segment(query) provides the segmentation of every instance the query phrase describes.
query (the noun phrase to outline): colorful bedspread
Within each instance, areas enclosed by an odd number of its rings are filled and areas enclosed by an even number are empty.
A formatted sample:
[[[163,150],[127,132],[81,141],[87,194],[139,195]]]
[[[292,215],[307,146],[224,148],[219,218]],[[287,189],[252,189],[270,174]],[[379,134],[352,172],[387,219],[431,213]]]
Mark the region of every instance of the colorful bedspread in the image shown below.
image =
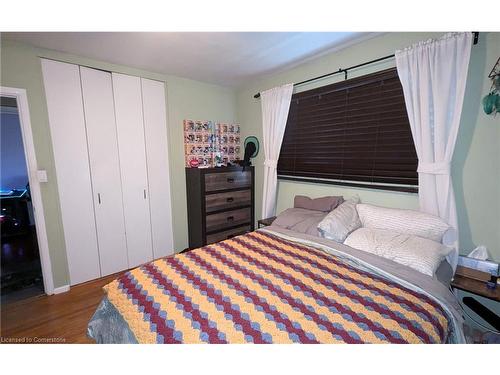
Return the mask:
[[[356,267],[343,259],[314,248],[289,241],[265,232],[254,232],[171,257],[158,260],[126,273],[105,287],[107,297],[124,319],[138,342],[143,343],[408,343],[445,343],[448,334],[449,320],[441,305],[428,296]]]

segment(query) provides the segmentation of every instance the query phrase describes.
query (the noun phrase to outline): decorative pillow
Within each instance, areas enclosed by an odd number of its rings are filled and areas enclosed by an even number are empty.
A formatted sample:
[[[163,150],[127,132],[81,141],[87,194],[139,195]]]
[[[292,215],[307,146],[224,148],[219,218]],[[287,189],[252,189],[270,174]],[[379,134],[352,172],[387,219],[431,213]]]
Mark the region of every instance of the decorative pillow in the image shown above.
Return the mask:
[[[438,242],[442,242],[443,236],[450,227],[447,223],[440,218],[436,216],[413,210],[381,207],[368,204],[357,204],[357,211],[363,227],[374,229],[383,229],[420,237],[429,239]]]
[[[445,257],[452,251],[452,249],[437,242],[424,238],[407,234],[403,234],[389,230],[365,228],[359,228],[348,236],[344,243],[345,245],[383,257],[412,268],[422,273],[432,277]]]
[[[343,243],[347,236],[353,231],[360,227],[361,225],[356,209],[356,204],[359,203],[359,197],[354,197],[344,202],[326,216],[318,225],[318,229],[322,237],[333,240],[339,243]]]
[[[343,196],[327,196],[319,198],[312,199],[309,197],[300,195],[296,195],[294,199],[294,208],[301,208],[305,209],[325,212],[329,212],[333,210],[340,204],[344,201]]]

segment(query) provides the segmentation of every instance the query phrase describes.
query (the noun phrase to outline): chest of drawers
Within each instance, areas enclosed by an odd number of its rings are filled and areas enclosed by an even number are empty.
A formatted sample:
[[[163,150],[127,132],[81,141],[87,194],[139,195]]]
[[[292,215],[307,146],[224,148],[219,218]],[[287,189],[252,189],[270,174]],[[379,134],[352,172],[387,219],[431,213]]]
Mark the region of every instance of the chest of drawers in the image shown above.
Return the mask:
[[[188,218],[189,248],[192,249],[223,240],[254,230],[254,167],[246,167],[244,171],[242,167],[236,166],[234,167],[210,168],[186,168],[186,181]]]

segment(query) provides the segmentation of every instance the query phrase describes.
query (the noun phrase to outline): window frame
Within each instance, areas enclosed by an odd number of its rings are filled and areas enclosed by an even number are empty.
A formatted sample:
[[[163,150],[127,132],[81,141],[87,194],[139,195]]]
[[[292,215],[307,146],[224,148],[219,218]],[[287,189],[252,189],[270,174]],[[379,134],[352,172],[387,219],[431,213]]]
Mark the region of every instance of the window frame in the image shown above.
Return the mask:
[[[404,141],[400,143],[403,147],[408,144],[408,138],[413,146],[413,150],[410,150],[410,154],[414,151],[414,156],[406,156],[405,160],[415,165],[415,176],[407,177],[408,179],[417,182],[408,184],[398,183],[393,183],[386,181],[392,179],[397,180],[405,179],[396,172],[413,173],[413,171],[403,169],[399,170],[395,169],[393,177],[381,175],[372,176],[372,179],[380,180],[387,179],[383,182],[363,181],[363,179],[368,179],[368,175],[359,175],[359,180],[346,178],[334,178],[334,174],[341,175],[344,173],[332,173],[332,177],[318,177],[319,172],[299,170],[285,173],[280,168],[280,161],[278,158],[278,171],[277,169],[278,180],[325,184],[362,188],[413,193],[418,193],[418,174],[416,170],[418,163],[418,159],[416,153],[409,123],[407,118],[396,122],[396,126],[399,126],[399,122],[408,122],[408,133],[404,135]],[[395,67],[384,70],[305,91],[300,92],[293,95],[287,124],[291,121],[294,102],[297,103],[301,100],[305,100],[338,92],[344,92],[348,95],[350,90],[380,82],[381,86],[384,84],[384,80],[391,80],[394,85],[394,78],[397,77],[397,71]],[[399,79],[397,79],[398,87],[398,98],[404,102],[404,97]],[[384,149],[374,147],[370,144],[365,152],[371,151],[376,152]],[[355,105],[350,103],[345,106],[344,112],[351,110]],[[384,105],[379,103],[374,110],[374,114],[378,113],[380,107]],[[303,129],[295,123],[292,131]],[[386,125],[376,125],[378,133],[382,127]],[[310,147],[307,141],[303,141],[304,147]],[[339,139],[347,139],[348,135],[342,135]],[[363,137],[358,135],[357,141],[363,141]],[[280,152],[280,158],[284,148],[283,143]],[[404,111],[407,117],[406,107],[403,103]],[[352,120],[348,120],[347,126],[351,125]],[[285,142],[286,134],[286,128],[283,140]],[[391,156],[394,161],[399,158]],[[298,153],[294,150],[294,158]],[[302,120],[302,127],[305,120]],[[328,159],[328,154],[324,156]],[[307,176],[308,172],[312,176]],[[342,147],[348,147],[343,144]],[[345,158],[340,159],[343,162]],[[352,150],[349,152],[356,152]]]

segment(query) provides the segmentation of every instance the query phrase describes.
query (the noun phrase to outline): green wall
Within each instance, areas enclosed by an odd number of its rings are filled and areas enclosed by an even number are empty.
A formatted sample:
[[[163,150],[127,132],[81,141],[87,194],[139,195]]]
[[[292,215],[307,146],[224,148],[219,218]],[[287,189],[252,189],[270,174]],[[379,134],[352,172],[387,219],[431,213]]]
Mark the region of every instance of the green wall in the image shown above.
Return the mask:
[[[461,253],[466,253],[479,244],[485,244],[495,260],[500,261],[500,115],[496,118],[483,114],[480,105],[480,99],[488,92],[491,82],[487,76],[500,54],[500,33],[481,33],[478,45],[473,46],[470,64],[461,124],[454,156],[452,169],[459,221]],[[422,40],[438,37],[443,33],[388,33],[318,58],[296,67],[279,73],[267,76],[237,90],[237,119],[242,125],[243,136],[255,135],[262,140],[260,100],[252,98],[255,93],[286,83],[297,82],[350,66],[391,54],[396,50]],[[359,189],[338,187],[330,185],[279,181],[277,211],[293,206],[293,197],[297,194],[304,194],[315,197],[328,194],[350,196],[358,194],[362,201],[391,207],[418,208],[418,196],[413,194],[386,192],[369,189]],[[396,62],[392,59],[352,71],[348,76],[353,77],[394,66]],[[256,187],[262,186],[263,174],[263,152],[256,159]],[[342,74],[333,78],[316,81],[314,85],[302,86],[297,90],[304,90],[334,82],[343,79]],[[261,218],[262,191],[257,188],[256,195],[256,217]]]
[[[169,155],[171,182],[174,240],[175,250],[179,251],[187,247],[187,220],[182,121],[186,118],[218,120],[226,122],[235,121],[235,92],[231,89],[182,78],[154,73],[43,49],[2,39],[1,48],[0,85],[27,89],[30,113],[37,159],[39,169],[47,169],[49,182],[41,184],[42,194],[53,275],[55,287],[66,285],[69,281],[66,255],[52,148],[46,103],[39,57],[45,57],[107,70],[159,80],[166,82],[169,144]]]

